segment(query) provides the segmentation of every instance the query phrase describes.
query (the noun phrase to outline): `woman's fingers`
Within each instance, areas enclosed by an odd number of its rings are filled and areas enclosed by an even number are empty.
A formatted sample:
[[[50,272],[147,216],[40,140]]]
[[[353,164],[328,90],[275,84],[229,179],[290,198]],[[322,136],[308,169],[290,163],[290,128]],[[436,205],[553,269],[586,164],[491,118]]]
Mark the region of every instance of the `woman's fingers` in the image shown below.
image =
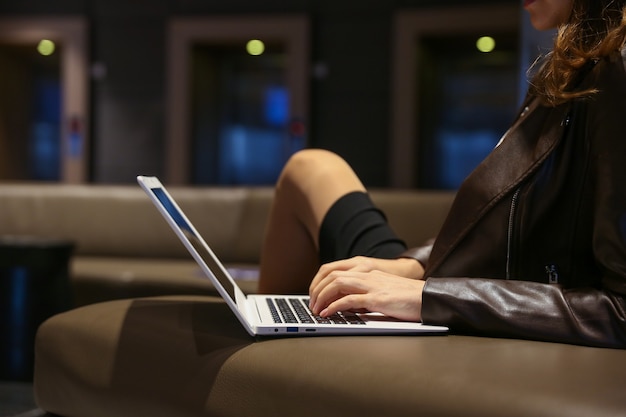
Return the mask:
[[[372,269],[372,261],[368,258],[359,256],[344,260],[337,261],[322,265],[313,279],[309,288],[309,294],[311,298],[311,305],[314,305],[318,294],[324,286],[323,282],[332,274],[335,272],[348,271],[359,271],[364,272]]]
[[[362,294],[350,294],[337,299],[331,303],[320,312],[320,316],[325,317],[331,316],[341,311],[349,311],[368,312],[372,310],[368,307],[367,296]]]
[[[311,308],[314,313],[319,314],[323,309],[331,303],[347,295],[354,294],[360,294],[368,291],[365,285],[364,278],[359,276],[366,274],[353,271],[334,271],[316,287],[313,294],[311,294]]]

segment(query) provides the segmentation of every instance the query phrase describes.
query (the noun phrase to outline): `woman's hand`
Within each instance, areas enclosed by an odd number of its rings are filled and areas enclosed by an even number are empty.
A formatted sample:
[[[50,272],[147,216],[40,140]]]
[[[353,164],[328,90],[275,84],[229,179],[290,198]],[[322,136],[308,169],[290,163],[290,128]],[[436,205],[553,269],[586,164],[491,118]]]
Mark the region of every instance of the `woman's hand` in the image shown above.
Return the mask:
[[[423,275],[423,269],[417,260],[403,258],[390,260],[361,257],[357,257],[349,259],[330,263],[322,266],[310,285],[311,307],[314,313],[324,316],[332,315],[338,311],[359,310],[375,311],[404,320],[415,321],[421,321],[421,296],[424,283],[421,279]]]
[[[316,286],[331,272],[340,270],[347,271],[369,272],[375,270],[385,272],[402,277],[417,279],[422,279],[424,271],[423,267],[417,260],[410,258],[383,259],[359,256],[351,258],[337,261],[325,264],[321,266],[310,284],[309,292],[311,293]]]

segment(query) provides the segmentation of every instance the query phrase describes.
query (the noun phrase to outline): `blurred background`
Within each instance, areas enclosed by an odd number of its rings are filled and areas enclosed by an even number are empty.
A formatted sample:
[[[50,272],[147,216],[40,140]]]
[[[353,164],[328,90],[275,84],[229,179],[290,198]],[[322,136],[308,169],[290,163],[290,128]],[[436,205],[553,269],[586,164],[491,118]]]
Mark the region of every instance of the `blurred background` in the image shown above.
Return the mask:
[[[526,71],[535,58],[550,46],[553,33],[537,33],[531,28],[519,0],[432,0],[233,0],[225,1],[205,0],[0,0],[0,181],[42,181],[84,183],[134,183],[137,174],[159,175],[165,183],[200,185],[272,185],[287,157],[299,149],[312,146],[330,149],[346,157],[368,187],[456,189],[465,176],[492,149],[514,118],[527,87]]]

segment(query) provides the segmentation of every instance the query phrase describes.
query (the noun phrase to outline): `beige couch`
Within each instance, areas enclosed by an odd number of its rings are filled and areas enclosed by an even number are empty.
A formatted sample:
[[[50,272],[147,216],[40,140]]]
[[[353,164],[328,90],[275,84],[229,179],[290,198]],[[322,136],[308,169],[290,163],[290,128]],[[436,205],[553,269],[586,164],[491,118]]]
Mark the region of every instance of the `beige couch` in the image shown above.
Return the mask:
[[[31,235],[67,239],[76,243],[76,249],[71,266],[75,305],[79,306],[101,301],[141,296],[183,294],[216,294],[209,282],[203,278],[186,250],[138,186],[2,184],[0,188],[0,235]],[[256,267],[259,261],[259,253],[273,192],[271,188],[236,188],[174,187],[168,189],[210,246],[229,267],[244,289],[251,291],[255,289]],[[452,194],[434,192],[412,193],[378,190],[373,192],[373,198],[387,213],[394,228],[411,245],[419,245],[436,234],[451,201]]]
[[[249,338],[220,299],[211,296],[212,288],[201,278],[186,252],[138,188],[122,186],[16,186],[0,185],[0,233],[29,234],[71,238],[78,244],[71,271],[79,308],[52,317],[40,327],[36,343],[35,388],[38,403],[43,410],[66,417],[207,416],[477,416],[626,416],[626,351],[459,335],[435,336],[331,337],[260,339]],[[255,267],[271,196],[270,189],[229,189],[177,188],[170,190],[210,244],[231,267]],[[412,246],[435,234],[453,197],[448,193],[377,191],[372,197],[387,211],[392,225]],[[255,284],[247,269],[237,269],[239,279],[253,291]]]

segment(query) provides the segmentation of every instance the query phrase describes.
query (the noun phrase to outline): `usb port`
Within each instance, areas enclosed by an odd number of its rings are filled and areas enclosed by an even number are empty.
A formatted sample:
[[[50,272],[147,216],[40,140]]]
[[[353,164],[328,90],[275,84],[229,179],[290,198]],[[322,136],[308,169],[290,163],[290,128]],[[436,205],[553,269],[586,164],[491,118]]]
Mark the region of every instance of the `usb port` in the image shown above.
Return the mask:
[[[287,327],[286,331],[289,332],[298,332],[298,328],[296,327]]]

